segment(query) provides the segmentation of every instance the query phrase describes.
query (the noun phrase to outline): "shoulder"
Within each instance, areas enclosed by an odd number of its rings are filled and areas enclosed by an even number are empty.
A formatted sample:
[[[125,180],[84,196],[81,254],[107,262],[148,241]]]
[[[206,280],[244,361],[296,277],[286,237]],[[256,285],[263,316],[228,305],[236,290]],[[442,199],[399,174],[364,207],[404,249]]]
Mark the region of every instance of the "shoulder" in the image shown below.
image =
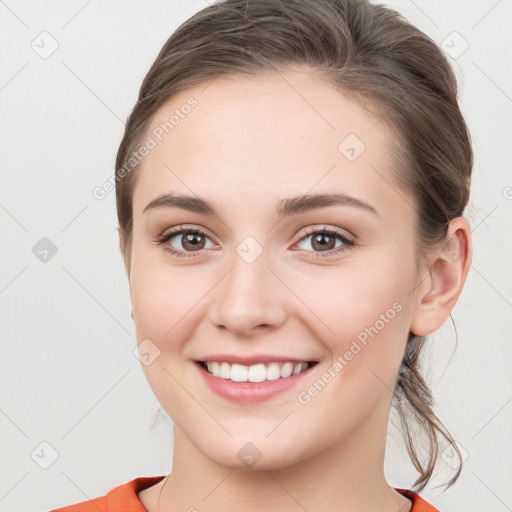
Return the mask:
[[[138,496],[139,492],[157,483],[165,477],[163,476],[155,476],[153,477],[140,477],[117,486],[104,495],[60,508],[53,509],[49,512],[148,512],[143,505]]]
[[[439,510],[430,504],[426,501],[417,493],[411,490],[405,489],[395,488],[395,490],[407,498],[412,502],[412,506],[409,512],[440,512]]]

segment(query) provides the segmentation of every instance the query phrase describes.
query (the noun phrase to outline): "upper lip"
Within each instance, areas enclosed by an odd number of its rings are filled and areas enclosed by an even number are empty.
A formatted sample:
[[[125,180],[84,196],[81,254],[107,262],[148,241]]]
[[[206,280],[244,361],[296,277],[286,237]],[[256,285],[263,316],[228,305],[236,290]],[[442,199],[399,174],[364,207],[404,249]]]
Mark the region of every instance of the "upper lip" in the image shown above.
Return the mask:
[[[318,362],[308,358],[300,358],[285,356],[268,355],[264,354],[249,356],[241,356],[226,354],[215,354],[213,355],[209,355],[196,359],[196,361],[207,362],[227,362],[231,364],[239,364],[247,366],[258,364],[266,364],[274,362],[282,363],[287,362],[301,363],[302,362]]]

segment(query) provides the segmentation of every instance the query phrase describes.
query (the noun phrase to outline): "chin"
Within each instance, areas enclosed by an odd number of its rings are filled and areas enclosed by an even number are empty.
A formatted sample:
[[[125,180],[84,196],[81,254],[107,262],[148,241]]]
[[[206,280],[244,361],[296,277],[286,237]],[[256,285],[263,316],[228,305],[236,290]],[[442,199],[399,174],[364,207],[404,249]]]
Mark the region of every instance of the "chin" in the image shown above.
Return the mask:
[[[217,445],[214,452],[211,444],[202,449],[203,454],[215,463],[227,468],[235,470],[262,471],[269,471],[283,469],[307,457],[305,453],[297,452],[297,446],[301,444],[294,440],[288,448],[283,440],[277,438],[271,441],[264,439],[251,441],[247,436],[242,440],[231,440],[224,445]]]

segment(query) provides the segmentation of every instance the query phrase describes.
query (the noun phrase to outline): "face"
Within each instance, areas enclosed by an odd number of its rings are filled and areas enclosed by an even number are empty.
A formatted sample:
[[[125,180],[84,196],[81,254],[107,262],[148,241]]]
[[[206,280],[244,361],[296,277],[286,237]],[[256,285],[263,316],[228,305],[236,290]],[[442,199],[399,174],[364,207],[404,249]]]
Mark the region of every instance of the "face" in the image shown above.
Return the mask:
[[[130,274],[130,290],[138,344],[151,354],[143,368],[157,398],[179,429],[203,455],[222,465],[239,468],[248,463],[243,454],[259,457],[258,468],[278,468],[300,461],[327,449],[341,446],[370,424],[385,429],[392,393],[410,328],[415,301],[416,276],[413,202],[393,178],[392,136],[384,124],[339,92],[301,69],[263,78],[218,77],[211,83],[182,92],[159,110],[148,133],[155,144],[142,161],[133,197],[134,224]],[[200,361],[225,363],[209,367],[222,376],[211,375]],[[162,127],[174,114],[172,129]],[[337,198],[312,198],[336,194]],[[244,378],[266,381],[242,382]],[[288,375],[291,367],[300,373]]]

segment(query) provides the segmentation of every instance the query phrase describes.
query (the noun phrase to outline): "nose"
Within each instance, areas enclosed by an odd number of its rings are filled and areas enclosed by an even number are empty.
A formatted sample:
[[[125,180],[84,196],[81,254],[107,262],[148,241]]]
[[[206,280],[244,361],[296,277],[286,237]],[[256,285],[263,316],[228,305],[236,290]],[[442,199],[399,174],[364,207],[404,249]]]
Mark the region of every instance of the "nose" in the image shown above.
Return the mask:
[[[255,261],[246,260],[238,254],[231,260],[232,266],[215,288],[210,309],[210,319],[215,326],[229,331],[238,338],[249,338],[257,334],[261,334],[261,329],[273,330],[278,328],[284,323],[287,314],[286,305],[290,300],[286,287],[270,266],[264,252]]]

